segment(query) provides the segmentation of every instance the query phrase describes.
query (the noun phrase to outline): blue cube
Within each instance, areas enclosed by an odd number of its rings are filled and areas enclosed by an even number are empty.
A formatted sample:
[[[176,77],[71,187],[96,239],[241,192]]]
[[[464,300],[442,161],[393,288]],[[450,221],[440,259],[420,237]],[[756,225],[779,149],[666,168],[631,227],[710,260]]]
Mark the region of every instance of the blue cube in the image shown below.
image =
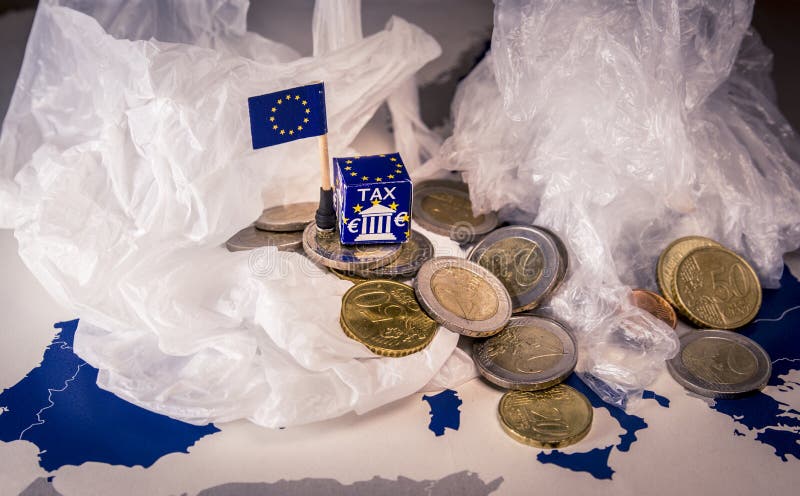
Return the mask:
[[[342,244],[404,243],[411,235],[411,215],[412,183],[401,158],[398,153],[378,155],[334,158],[334,184],[339,233]]]

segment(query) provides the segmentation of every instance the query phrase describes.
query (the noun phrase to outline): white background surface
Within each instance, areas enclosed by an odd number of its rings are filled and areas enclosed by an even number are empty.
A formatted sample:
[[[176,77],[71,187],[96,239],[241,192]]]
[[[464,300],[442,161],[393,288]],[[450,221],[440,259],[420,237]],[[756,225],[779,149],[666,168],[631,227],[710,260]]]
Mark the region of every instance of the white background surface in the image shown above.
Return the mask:
[[[219,426],[222,432],[203,438],[185,454],[166,455],[148,469],[88,463],[79,467],[67,466],[47,475],[37,464],[37,447],[25,441],[0,444],[0,495],[17,494],[38,477],[54,476],[53,485],[61,494],[189,494],[227,482],[269,482],[307,478],[333,478],[345,484],[380,477],[391,479],[402,476],[417,480],[436,479],[464,470],[475,471],[486,484],[500,476],[504,480],[495,494],[743,494],[796,494],[800,477],[800,461],[784,462],[775,456],[770,446],[731,434],[736,427],[733,419],[711,410],[703,400],[689,397],[665,372],[652,389],[672,400],[670,408],[662,408],[653,401],[644,401],[637,413],[650,425],[637,433],[638,439],[627,454],[614,451],[609,462],[616,472],[613,480],[598,480],[589,475],[536,461],[537,450],[516,443],[502,432],[495,413],[501,392],[475,380],[457,389],[461,400],[461,428],[436,438],[428,428],[430,406],[417,394],[360,417],[352,415],[324,423],[283,430],[267,430],[242,421]],[[12,386],[41,361],[43,353],[55,334],[53,323],[80,317],[55,303],[19,260],[15,238],[10,231],[0,231],[0,304],[5,317],[0,325],[0,390]],[[486,33],[485,21],[491,22],[491,3],[468,3],[467,7],[430,9],[418,6],[426,1],[392,4],[397,13],[436,35],[446,50],[442,60],[423,71],[423,80],[433,81]],[[310,30],[310,1],[285,3],[280,19],[269,15],[272,2],[255,2],[249,21],[263,27],[256,30],[285,42]],[[0,17],[0,41],[6,68],[19,59],[31,13],[21,12]],[[622,429],[605,409],[596,409],[591,434],[574,449],[581,451],[616,444]],[[383,149],[388,141],[380,114],[360,138],[362,152],[369,153],[372,146]],[[365,34],[375,31],[388,18],[382,10],[364,8]],[[4,108],[13,71],[3,71],[0,87],[0,111]],[[800,404],[800,391],[780,392],[771,387],[768,393],[794,405]],[[455,11],[469,28],[440,33]],[[296,40],[293,44],[304,53],[310,52],[310,40],[304,45]],[[797,257],[792,262],[795,275],[800,273]]]

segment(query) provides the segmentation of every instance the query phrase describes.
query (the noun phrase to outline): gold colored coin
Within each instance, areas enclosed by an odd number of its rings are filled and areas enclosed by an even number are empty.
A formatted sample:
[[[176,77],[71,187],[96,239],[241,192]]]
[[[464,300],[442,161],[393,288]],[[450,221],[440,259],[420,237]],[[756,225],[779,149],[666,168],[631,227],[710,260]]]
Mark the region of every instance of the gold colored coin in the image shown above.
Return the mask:
[[[761,287],[756,274],[750,265],[738,255],[724,248],[711,246],[692,250],[677,266],[673,287],[678,309],[692,321],[702,327],[731,330],[741,327],[750,322],[757,314],[761,304],[762,294]]]
[[[659,289],[666,300],[674,306],[677,306],[677,301],[672,288],[675,276],[675,272],[678,264],[688,253],[696,248],[721,245],[715,241],[701,236],[686,236],[678,239],[669,244],[659,257],[657,265],[657,280]]]
[[[418,305],[413,288],[398,282],[387,280],[371,280],[356,285],[348,290],[343,297],[340,321],[343,331],[351,338],[363,344],[375,354],[390,357],[402,357],[422,350],[431,342],[438,328],[438,324],[425,314]]]
[[[593,413],[591,405],[586,397],[570,386],[560,384],[551,388],[539,391],[509,391],[501,398],[498,409],[501,425],[509,436],[522,443],[541,448],[561,448],[576,443],[587,435],[591,428]]]
[[[646,311],[655,317],[661,320],[674,329],[676,328],[677,322],[677,317],[674,309],[664,298],[653,292],[642,289],[633,289],[632,296],[634,305]]]

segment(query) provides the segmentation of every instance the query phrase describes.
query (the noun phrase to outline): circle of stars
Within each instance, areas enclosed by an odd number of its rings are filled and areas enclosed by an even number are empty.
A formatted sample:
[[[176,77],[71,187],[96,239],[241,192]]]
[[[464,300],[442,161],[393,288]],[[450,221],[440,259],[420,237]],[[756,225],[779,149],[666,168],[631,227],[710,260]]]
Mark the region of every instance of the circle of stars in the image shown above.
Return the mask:
[[[282,136],[288,135],[291,136],[302,131],[303,129],[303,124],[308,124],[311,110],[308,106],[308,102],[296,94],[293,97],[289,92],[285,96],[278,98],[274,106],[270,110],[271,114],[268,119],[271,124],[272,130]],[[305,116],[303,119],[302,124],[298,124],[296,127],[291,127],[279,125],[276,115],[282,106],[291,104],[292,102],[299,104],[305,107],[304,112]]]

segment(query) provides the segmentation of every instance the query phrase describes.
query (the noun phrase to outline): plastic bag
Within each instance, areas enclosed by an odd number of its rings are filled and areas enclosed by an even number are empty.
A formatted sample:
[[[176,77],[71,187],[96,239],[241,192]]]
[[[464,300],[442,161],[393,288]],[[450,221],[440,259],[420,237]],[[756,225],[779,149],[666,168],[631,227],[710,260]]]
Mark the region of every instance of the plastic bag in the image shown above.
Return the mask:
[[[300,58],[289,48],[243,31],[247,2],[235,0],[175,1],[160,2],[40,2],[17,86],[0,138],[1,226],[14,228],[24,262],[51,294],[83,319],[76,335],[75,352],[100,370],[97,384],[140,406],[194,423],[248,418],[261,425],[277,427],[325,419],[351,411],[364,412],[426,387],[471,377],[474,371],[455,350],[458,336],[442,328],[425,351],[399,359],[378,358],[342,333],[337,321],[342,295],[351,285],[312,265],[302,255],[269,250],[229,253],[220,245],[269,205],[314,199],[318,189],[317,143],[308,139],[256,151],[251,149],[246,97],[318,80],[326,81],[330,155],[342,154],[379,105],[440,51],[437,43],[424,32],[396,17],[381,32],[315,58]],[[450,246],[450,241],[438,238],[437,247]],[[446,363],[444,375],[435,377]]]
[[[476,211],[516,211],[516,219],[545,226],[559,234],[569,246],[571,273],[563,287],[544,310],[568,322],[579,335],[581,377],[608,402],[624,407],[637,398],[677,349],[675,332],[629,303],[629,286],[655,289],[656,258],[670,241],[687,234],[709,236],[747,257],[767,287],[777,286],[782,269],[782,254],[800,245],[800,141],[774,105],[774,93],[768,81],[770,55],[749,27],[752,1],[641,0],[637,2],[562,0],[497,0],[491,52],[460,86],[452,107],[454,131],[435,158],[425,165],[427,175],[443,169],[463,171]]]
[[[392,119],[392,128],[395,145],[395,150],[399,151],[409,169],[413,171],[422,161],[432,157],[441,145],[442,139],[425,125],[421,118],[417,84],[413,74],[401,84],[387,99],[388,108]],[[313,22],[315,32],[314,45],[314,54],[319,55],[345,47],[362,39],[361,18],[361,0],[329,0],[315,3]]]

